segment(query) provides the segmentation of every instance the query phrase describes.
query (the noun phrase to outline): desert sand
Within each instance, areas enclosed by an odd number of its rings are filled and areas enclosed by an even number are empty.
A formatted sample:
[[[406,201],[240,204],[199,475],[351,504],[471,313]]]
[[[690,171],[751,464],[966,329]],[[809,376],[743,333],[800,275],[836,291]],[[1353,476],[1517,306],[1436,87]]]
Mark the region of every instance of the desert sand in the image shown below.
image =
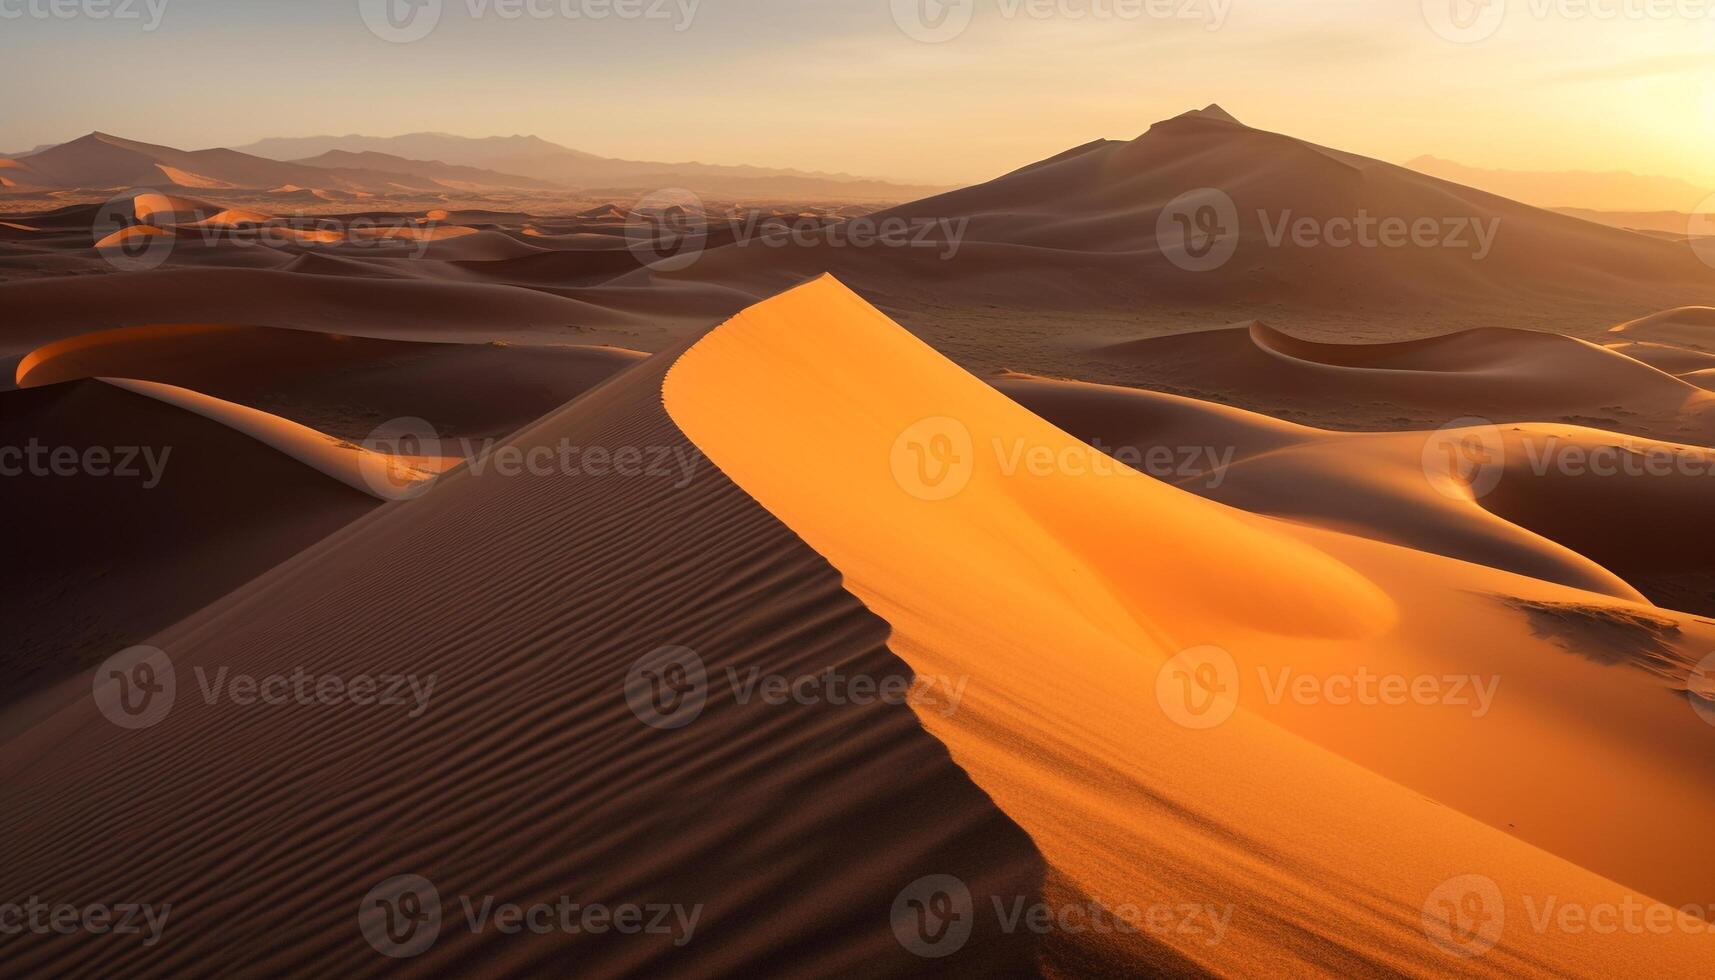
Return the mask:
[[[1695,976],[1714,962],[1715,856],[1702,846],[1715,800],[1715,691],[1698,665],[1715,650],[1715,270],[1684,242],[1545,210],[1413,170],[1250,126],[1213,105],[1158,122],[1134,139],[1093,141],[979,184],[902,203],[860,177],[697,165],[665,170],[521,138],[315,138],[191,152],[98,133],[0,163],[0,464],[36,463],[0,476],[8,514],[6,690],[0,697],[0,901],[171,902],[171,927],[150,947],[114,934],[0,938],[8,976],[328,975]],[[1278,222],[1362,213],[1494,228],[1480,255],[1462,248],[1337,248],[1273,239]],[[553,902],[668,908],[665,933],[467,930],[462,901]],[[402,874],[434,882],[444,918],[431,943],[396,960],[364,935],[374,888]],[[1193,270],[1160,230],[1179,197],[1209,187],[1234,204],[1230,262]],[[152,724],[115,724],[109,657],[139,644],[161,651],[177,693]],[[406,680],[399,703],[242,698],[231,679]],[[769,702],[744,677],[898,684],[904,700]],[[1145,909],[1142,929],[1009,928],[1000,909],[1040,906],[1084,914]],[[701,205],[604,191],[584,180],[642,173],[709,180]],[[1613,934],[1568,928],[1555,909],[1635,908],[1661,928]],[[699,694],[684,724],[659,724],[640,677]],[[914,245],[856,244],[839,236],[889,220],[923,235]],[[968,906],[916,890],[943,875],[969,890]],[[925,953],[932,915],[971,934]],[[1411,696],[1353,698],[1364,677]]]

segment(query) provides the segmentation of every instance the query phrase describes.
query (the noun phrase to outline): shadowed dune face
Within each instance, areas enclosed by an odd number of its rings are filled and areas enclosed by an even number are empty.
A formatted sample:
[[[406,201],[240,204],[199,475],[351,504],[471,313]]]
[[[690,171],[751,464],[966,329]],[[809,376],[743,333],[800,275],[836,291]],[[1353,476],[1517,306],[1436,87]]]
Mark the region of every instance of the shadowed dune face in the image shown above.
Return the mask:
[[[481,961],[497,972],[586,971],[600,975],[815,974],[1034,973],[1036,937],[983,922],[954,959],[919,959],[897,940],[890,911],[904,884],[931,873],[956,874],[985,909],[993,896],[1036,901],[1045,875],[1037,853],[899,704],[772,704],[740,697],[727,675],[908,677],[884,645],[887,627],[844,592],[833,570],[696,453],[661,410],[659,390],[670,356],[643,365],[519,435],[515,446],[661,446],[693,462],[690,482],[656,475],[517,478],[461,472],[419,500],[390,506],[153,639],[175,664],[179,697],[159,725],[127,732],[97,716],[83,677],[69,685],[64,711],[0,746],[8,875],[56,893],[174,902],[172,926],[154,949],[34,937],[8,949],[8,971],[24,977],[99,969],[170,976],[190,971],[378,974],[398,966],[365,943],[357,917],[366,892],[396,875],[421,874],[437,887],[445,918],[433,947],[407,963],[412,972],[446,975]],[[203,697],[197,677],[224,669],[234,674],[409,675],[434,687],[423,713],[292,703],[261,709]],[[697,916],[693,935],[470,933],[457,896],[509,903],[573,901],[677,906]],[[693,647],[708,672],[707,704],[686,727],[652,728],[627,706],[627,675],[642,657],[669,645]],[[251,942],[257,920],[233,909],[268,910],[269,942]],[[159,860],[192,849],[199,860]]]
[[[116,473],[4,479],[0,484],[8,512],[16,516],[7,535],[14,558],[0,565],[8,608],[8,701],[49,681],[91,667],[96,660],[140,642],[347,524],[379,504],[371,495],[341,484],[226,425],[99,381],[87,380],[0,394],[0,445],[70,447],[81,455],[99,449]]]
[[[16,542],[22,558],[6,568],[18,682],[8,700],[146,638],[320,540],[390,496],[415,494],[438,473],[482,456],[511,434],[638,362],[644,355],[612,348],[520,348],[375,340],[284,329],[195,324],[129,328],[85,334],[33,351],[19,362],[20,391],[6,392],[2,446],[99,453],[128,474],[7,477],[0,484],[8,510],[41,518],[20,524]],[[410,458],[396,457],[395,429],[429,440]]]
[[[84,334],[33,350],[18,362],[17,385],[29,387],[88,377],[120,377],[170,384],[272,413],[354,442],[363,442],[376,428],[395,418],[422,418],[443,440],[503,438],[640,360],[645,355],[620,348],[561,345],[452,344],[345,336],[306,330],[214,324],[175,324],[123,328]]]
[[[1504,883],[1509,913],[1523,916],[1519,894],[1616,903],[1633,887],[1671,904],[1704,896],[1713,866],[1689,870],[1683,846],[1715,799],[1679,777],[1712,764],[1706,729],[1659,676],[1571,658],[1532,630],[1531,614],[1494,596],[1604,607],[1599,596],[1391,546],[1242,515],[1128,471],[1006,471],[1005,439],[1062,459],[1086,460],[1065,436],[959,370],[826,278],[745,312],[691,348],[668,375],[664,399],[673,418],[721,468],[845,573],[848,588],[894,628],[890,646],[921,675],[969,674],[970,694],[954,718],[919,710],[923,723],[1040,847],[1052,873],[1107,906],[1172,902],[1231,909],[1231,928],[1217,944],[1197,935],[1149,936],[1158,943],[1053,935],[1050,946],[1097,947],[1145,972],[1165,949],[1212,972],[1352,972],[1598,975],[1646,962],[1666,971],[1693,969],[1707,957],[1706,936],[1580,937],[1509,931],[1482,960],[1455,959],[1424,936],[1437,888],[1476,869]],[[1356,668],[1505,679],[1489,711],[1453,710],[1450,703],[1342,713],[1263,695],[1249,671],[1347,675]],[[1234,671],[1206,691],[1233,690],[1224,721],[1206,726],[1169,695],[1181,651],[1220,647]],[[1589,765],[1629,785],[1598,802],[1562,776]],[[1715,631],[1683,615],[1664,614],[1677,625],[1676,658],[1715,640]],[[1636,831],[1676,824],[1656,845]]]

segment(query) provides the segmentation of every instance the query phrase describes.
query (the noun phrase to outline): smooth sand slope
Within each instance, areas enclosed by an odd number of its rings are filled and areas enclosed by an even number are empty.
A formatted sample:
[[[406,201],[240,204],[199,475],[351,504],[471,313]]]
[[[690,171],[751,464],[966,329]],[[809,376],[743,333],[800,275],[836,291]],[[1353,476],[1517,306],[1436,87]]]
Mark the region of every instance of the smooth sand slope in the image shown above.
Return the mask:
[[[68,683],[64,712],[0,746],[0,817],[9,886],[88,900],[173,902],[172,919],[159,945],[30,936],[8,945],[8,973],[19,975],[320,972],[359,976],[566,972],[596,975],[915,975],[954,969],[1005,975],[1035,972],[1034,936],[983,925],[957,961],[919,959],[896,941],[889,913],[901,883],[935,871],[959,875],[986,906],[991,895],[1035,897],[1043,879],[1039,855],[903,706],[741,703],[724,672],[899,677],[907,670],[885,647],[886,626],[841,589],[836,572],[691,449],[659,403],[670,354],[642,365],[517,436],[516,447],[660,447],[693,463],[692,473],[507,478],[460,470],[419,500],[388,506],[153,640],[176,664],[177,701],[155,727],[126,732],[95,714],[86,677]],[[675,947],[672,936],[471,933],[457,896],[504,901],[704,905],[691,941]],[[240,674],[412,675],[435,678],[428,709],[286,704],[260,707],[203,699],[196,671]],[[446,918],[433,948],[408,961],[379,956],[359,934],[359,904],[375,885],[398,874],[421,874],[437,885]],[[708,704],[688,727],[668,731],[643,725],[626,705],[626,674],[640,658],[666,645],[693,647],[707,666]]]
[[[959,763],[1032,838],[1048,862],[1050,886],[1115,906],[1188,903],[1234,909],[1225,938],[1170,929],[1134,937],[1052,935],[1050,948],[1098,949],[1135,970],[1188,963],[1226,973],[1581,975],[1700,972],[1715,949],[1700,921],[1664,936],[1572,934],[1532,928],[1529,903],[1709,902],[1715,862],[1696,846],[1715,800],[1715,757],[1715,739],[1682,696],[1691,663],[1715,641],[1715,624],[1381,543],[1248,515],[1130,472],[1008,471],[1011,449],[1085,461],[1091,451],[936,354],[835,282],[824,278],[743,313],[689,349],[668,376],[664,398],[674,420],[733,479],[834,564],[853,593],[894,628],[890,645],[918,674],[969,676],[971,693],[954,717],[918,714]],[[1269,696],[1258,672],[1291,669],[1301,677],[1350,677],[1360,669],[1415,678],[1463,675],[1499,681],[1486,712],[1448,697],[1424,704],[1316,704]],[[1498,945],[1477,959],[1455,957],[1425,936],[1450,925],[1435,897],[1445,881],[1471,873],[1496,881],[1506,913]],[[1201,730],[1192,700],[1173,701],[1173,660],[1184,649],[1223,648],[1232,671],[1199,686],[1236,693],[1236,710],[1225,723]],[[1606,664],[1564,650],[1612,633],[1622,652]]]

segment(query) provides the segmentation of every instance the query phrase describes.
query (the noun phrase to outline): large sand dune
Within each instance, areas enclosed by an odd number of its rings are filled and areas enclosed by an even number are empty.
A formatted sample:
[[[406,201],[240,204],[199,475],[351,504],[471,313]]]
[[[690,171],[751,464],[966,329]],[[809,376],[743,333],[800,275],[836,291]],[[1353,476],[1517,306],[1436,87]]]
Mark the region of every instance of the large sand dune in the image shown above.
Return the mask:
[[[1523,927],[1522,895],[1594,904],[1645,895],[1671,903],[1707,899],[1711,871],[1685,850],[1715,802],[1682,775],[1709,769],[1713,750],[1706,727],[1657,673],[1578,659],[1533,630],[1528,608],[1566,609],[1566,629],[1642,614],[1637,605],[1356,538],[1254,518],[1131,473],[1009,473],[988,448],[991,438],[1078,457],[1072,440],[956,368],[834,282],[822,279],[744,313],[690,349],[667,378],[668,411],[714,462],[845,573],[847,587],[895,629],[889,645],[919,673],[971,676],[971,703],[951,719],[920,710],[921,721],[1041,848],[1053,880],[1106,903],[1231,903],[1237,907],[1226,939],[1170,933],[1106,950],[1143,968],[1188,962],[1220,972],[1579,974],[1697,971],[1710,955],[1709,935],[1547,936]],[[1466,671],[1501,678],[1505,687],[1485,717],[1437,706],[1347,712],[1268,701],[1246,681],[1231,719],[1207,731],[1179,725],[1156,695],[1158,678],[1182,649],[1221,645],[1244,671],[1290,665],[1301,671]],[[1481,959],[1456,959],[1425,938],[1427,907],[1445,880],[1477,872],[1499,881],[1509,919],[1498,946]],[[951,494],[911,465],[911,436],[950,438],[962,488]],[[1681,684],[1692,652],[1715,639],[1715,628],[1664,613]],[[1599,770],[1611,782],[1599,800],[1567,773]],[[1057,936],[1051,941],[1080,946],[1112,940]]]

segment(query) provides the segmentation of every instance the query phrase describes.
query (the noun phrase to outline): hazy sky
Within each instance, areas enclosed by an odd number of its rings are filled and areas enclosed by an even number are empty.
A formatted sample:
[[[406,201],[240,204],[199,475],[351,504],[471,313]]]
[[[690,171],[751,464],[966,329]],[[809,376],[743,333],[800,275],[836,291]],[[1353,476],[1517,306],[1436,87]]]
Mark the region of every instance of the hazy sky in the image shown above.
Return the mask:
[[[1475,165],[1525,169],[1623,169],[1715,184],[1715,0],[970,0],[971,8],[929,0],[703,0],[686,21],[687,0],[400,0],[392,23],[420,29],[432,3],[442,4],[432,33],[406,44],[386,41],[365,25],[363,0],[0,0],[0,151],[16,151],[96,130],[186,148],[242,144],[266,136],[437,130],[468,135],[528,133],[607,156],[804,167],[941,182],[980,180],[1095,138],[1132,138],[1158,119],[1215,101],[1248,123],[1398,162],[1426,152]],[[911,35],[956,31],[968,12],[970,24],[953,39],[933,44]],[[590,19],[613,6],[660,17]]]

